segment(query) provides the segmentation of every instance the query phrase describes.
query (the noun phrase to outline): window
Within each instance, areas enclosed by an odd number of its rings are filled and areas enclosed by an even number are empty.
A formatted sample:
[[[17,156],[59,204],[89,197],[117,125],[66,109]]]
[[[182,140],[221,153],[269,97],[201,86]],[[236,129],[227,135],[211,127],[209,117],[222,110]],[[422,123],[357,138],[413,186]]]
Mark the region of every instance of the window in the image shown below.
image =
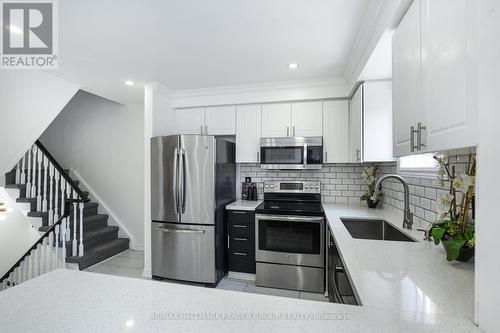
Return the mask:
[[[433,158],[434,154],[423,154],[419,155],[414,155],[402,157],[398,159],[398,173],[409,174],[427,176],[435,176],[438,169],[438,165],[437,161]]]

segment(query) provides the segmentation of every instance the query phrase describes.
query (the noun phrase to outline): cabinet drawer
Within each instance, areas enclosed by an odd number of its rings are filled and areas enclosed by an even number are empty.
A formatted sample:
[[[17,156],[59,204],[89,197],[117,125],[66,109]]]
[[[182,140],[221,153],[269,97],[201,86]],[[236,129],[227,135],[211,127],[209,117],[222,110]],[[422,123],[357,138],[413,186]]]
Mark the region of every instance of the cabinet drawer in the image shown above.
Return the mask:
[[[253,224],[237,223],[229,223],[229,235],[232,237],[250,238],[254,238],[255,232],[255,225]]]
[[[244,237],[230,236],[230,246],[229,246],[231,251],[241,251],[250,253],[251,252],[255,252],[255,241],[254,237]]]
[[[255,223],[255,215],[254,211],[247,211],[229,210],[228,213],[228,220],[229,222],[248,223]]]
[[[238,272],[255,273],[256,269],[255,258],[255,254],[254,252],[230,250],[229,255],[229,270]]]

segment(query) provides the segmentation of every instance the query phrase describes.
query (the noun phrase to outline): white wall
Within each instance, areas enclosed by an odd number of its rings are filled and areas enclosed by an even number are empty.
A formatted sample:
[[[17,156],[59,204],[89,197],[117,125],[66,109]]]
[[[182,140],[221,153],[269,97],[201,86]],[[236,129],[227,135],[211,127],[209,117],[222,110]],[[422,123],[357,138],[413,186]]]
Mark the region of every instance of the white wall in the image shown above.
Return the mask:
[[[31,224],[19,209],[16,204],[7,193],[4,188],[0,187],[0,202],[4,202],[7,208],[7,212],[0,212],[0,277],[2,277],[19,259],[33,244],[40,236],[38,232],[33,228]]]
[[[22,156],[43,132],[78,90],[80,86],[44,72],[32,70],[4,70],[0,75],[0,143],[2,151],[0,155],[0,186],[4,185],[4,174],[12,169]]]
[[[500,277],[500,240],[499,242],[500,228],[498,208],[499,192],[498,169],[500,162],[500,155],[498,151],[498,124],[500,124],[500,96],[498,92],[498,79],[500,75],[500,45],[498,38],[500,31],[500,1],[496,0],[476,1],[477,7],[477,29],[478,43],[477,48],[478,62],[478,90],[479,134],[477,182],[477,212],[476,235],[477,239],[475,269],[476,321],[481,329],[487,332],[500,332],[500,320],[498,316],[500,312],[500,289],[499,285]]]
[[[143,136],[143,105],[122,105],[80,90],[43,134],[40,140],[54,156],[63,167],[72,169],[88,189],[111,216],[110,223],[116,222],[118,226],[130,236],[132,248],[143,248],[143,202],[144,198],[143,185]]]

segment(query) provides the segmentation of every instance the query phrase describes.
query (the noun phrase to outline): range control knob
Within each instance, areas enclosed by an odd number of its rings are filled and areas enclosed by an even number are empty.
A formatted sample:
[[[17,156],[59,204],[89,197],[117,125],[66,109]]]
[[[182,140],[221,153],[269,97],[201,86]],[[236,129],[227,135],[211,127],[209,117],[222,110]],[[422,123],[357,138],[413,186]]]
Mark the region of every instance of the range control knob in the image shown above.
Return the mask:
[[[315,189],[319,189],[319,186],[317,185],[316,184]]]
[[[306,190],[309,189],[309,186],[306,185],[305,188]]]
[[[274,187],[274,185],[270,185],[270,188],[273,189]]]
[[[269,188],[269,185],[265,185],[265,188]]]

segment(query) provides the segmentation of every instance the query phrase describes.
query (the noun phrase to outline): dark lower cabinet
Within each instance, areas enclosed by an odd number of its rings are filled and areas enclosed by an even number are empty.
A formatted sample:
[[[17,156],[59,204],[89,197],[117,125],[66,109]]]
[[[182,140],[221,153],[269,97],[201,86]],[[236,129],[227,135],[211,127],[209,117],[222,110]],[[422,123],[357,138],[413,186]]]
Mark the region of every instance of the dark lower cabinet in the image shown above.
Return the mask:
[[[328,270],[328,289],[330,302],[354,305],[359,305],[349,279],[337,247],[329,229],[328,230]]]
[[[255,211],[245,211],[229,210],[227,212],[228,234],[228,267],[230,271],[249,273],[256,273],[255,252]]]

